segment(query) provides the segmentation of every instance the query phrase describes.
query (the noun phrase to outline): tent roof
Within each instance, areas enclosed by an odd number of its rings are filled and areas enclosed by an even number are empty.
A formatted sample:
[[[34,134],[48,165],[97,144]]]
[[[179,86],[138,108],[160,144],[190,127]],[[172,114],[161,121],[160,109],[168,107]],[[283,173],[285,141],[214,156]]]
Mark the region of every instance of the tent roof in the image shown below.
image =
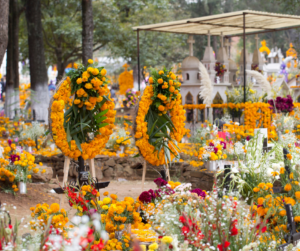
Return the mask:
[[[243,18],[245,15],[245,34],[253,34],[277,31],[280,30],[300,27],[300,16],[279,14],[249,10],[242,10],[244,11],[239,11],[214,15],[200,17],[198,18],[187,19],[169,22],[133,27],[133,30],[142,30],[166,32],[186,34],[205,35],[209,33],[212,35],[221,35],[222,32],[224,36],[231,36],[243,34]]]

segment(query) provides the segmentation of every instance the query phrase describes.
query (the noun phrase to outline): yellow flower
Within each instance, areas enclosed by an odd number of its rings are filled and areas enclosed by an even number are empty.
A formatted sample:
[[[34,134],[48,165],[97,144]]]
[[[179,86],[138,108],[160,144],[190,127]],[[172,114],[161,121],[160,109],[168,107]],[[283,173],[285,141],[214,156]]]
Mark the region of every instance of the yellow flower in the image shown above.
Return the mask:
[[[166,108],[162,105],[161,104],[158,108],[159,111],[164,111],[165,109]]]
[[[154,250],[158,249],[158,245],[155,241],[155,243],[152,243],[149,247],[150,250]]]
[[[60,207],[58,203],[54,203],[52,205],[51,203],[50,209],[53,211],[51,212],[57,213],[59,211]]]
[[[33,169],[34,174],[35,173],[38,173],[40,171],[38,170],[40,169],[37,168]]]
[[[88,89],[92,89],[93,88],[92,84],[88,83],[86,85],[85,83],[85,88]]]
[[[107,205],[108,204],[111,202],[111,198],[107,197],[103,199],[103,204]]]
[[[106,196],[110,193],[106,191],[106,192],[103,193],[104,196]]]
[[[101,73],[102,76],[105,76],[107,72],[106,69],[103,68],[100,73]]]
[[[173,238],[169,236],[164,236],[161,240],[162,242],[166,244],[170,244],[173,240]]]
[[[282,167],[280,169],[280,174],[284,174],[285,173],[285,169],[286,168]]]
[[[78,69],[78,67],[77,63],[74,63],[73,66],[75,69]]]
[[[151,76],[148,81],[149,81],[150,84],[153,84],[153,78]]]
[[[294,177],[293,173],[290,173],[290,177],[289,175],[290,179],[294,179]]]
[[[91,59],[89,59],[88,62],[89,64],[93,64],[94,61]]]
[[[103,211],[104,210],[108,210],[108,206],[107,205],[103,205],[105,206],[102,206]]]
[[[41,162],[38,163],[40,164],[38,165],[43,166],[43,163]]]
[[[77,84],[81,84],[82,83],[82,79],[80,78],[78,78],[76,82]]]
[[[165,72],[161,70],[160,72],[159,70],[159,75],[163,75],[164,73]]]
[[[27,175],[27,178],[30,179],[31,179],[31,175]]]
[[[297,198],[299,201],[300,197],[300,191],[298,191],[296,192],[295,193],[296,200]]]

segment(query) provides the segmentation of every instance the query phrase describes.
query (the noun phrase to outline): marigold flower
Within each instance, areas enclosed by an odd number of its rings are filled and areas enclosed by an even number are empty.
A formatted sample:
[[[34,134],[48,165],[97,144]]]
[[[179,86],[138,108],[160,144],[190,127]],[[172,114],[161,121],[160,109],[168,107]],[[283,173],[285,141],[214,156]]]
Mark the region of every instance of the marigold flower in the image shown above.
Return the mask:
[[[76,81],[77,84],[81,84],[82,83],[82,79],[80,78],[79,77]]]
[[[94,61],[91,59],[89,59],[88,62],[89,64],[93,64]]]
[[[86,89],[92,89],[93,88],[92,84],[88,83],[86,83],[85,86]]]
[[[162,78],[161,78],[156,81],[160,84],[162,84],[164,82]]]
[[[261,189],[256,187],[254,188],[253,189],[254,192],[259,192],[260,190]]]
[[[74,105],[75,104],[77,105],[81,103],[81,100],[77,99],[75,99],[74,101]]]
[[[285,156],[290,160],[292,159],[292,155],[290,153]]]
[[[105,76],[107,72],[106,69],[103,68],[100,73],[101,73],[102,76]]]
[[[52,212],[57,213],[59,211],[60,207],[58,203],[55,203],[51,204],[50,208]]]
[[[153,78],[151,76],[148,81],[149,81],[150,84],[153,84]]]
[[[162,242],[166,244],[170,244],[173,240],[173,238],[169,236],[164,236],[161,240]]]
[[[158,108],[159,111],[164,111],[165,109],[166,108],[162,105],[161,104]]]
[[[284,190],[284,191],[288,191],[287,192],[291,190],[292,188],[291,183],[290,185],[289,183],[285,185]]]

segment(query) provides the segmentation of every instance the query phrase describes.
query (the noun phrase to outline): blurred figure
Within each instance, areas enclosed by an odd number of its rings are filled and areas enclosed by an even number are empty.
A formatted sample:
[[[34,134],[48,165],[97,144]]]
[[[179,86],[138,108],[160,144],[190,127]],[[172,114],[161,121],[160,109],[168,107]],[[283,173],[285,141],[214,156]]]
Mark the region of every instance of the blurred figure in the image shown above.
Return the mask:
[[[4,95],[3,95],[6,91],[6,75],[4,75],[3,78],[1,78],[0,86],[1,90],[1,101],[4,101]]]

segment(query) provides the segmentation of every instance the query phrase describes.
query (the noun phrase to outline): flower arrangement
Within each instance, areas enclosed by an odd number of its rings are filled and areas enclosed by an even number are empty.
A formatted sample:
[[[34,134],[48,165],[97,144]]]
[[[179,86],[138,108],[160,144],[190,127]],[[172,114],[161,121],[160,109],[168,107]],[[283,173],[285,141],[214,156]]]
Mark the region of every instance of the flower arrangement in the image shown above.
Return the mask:
[[[223,153],[227,146],[226,142],[225,141],[221,139],[222,140],[210,140],[208,145],[204,146],[205,147],[200,148],[198,158],[205,161],[209,161],[207,160],[214,161],[224,159],[228,158],[226,157],[228,156],[224,153]]]
[[[111,149],[118,150],[121,145],[124,146],[130,146],[132,143],[130,137],[129,138],[130,133],[123,128],[117,128],[110,136],[110,138],[107,143],[106,146],[106,148]]]
[[[252,64],[251,66],[251,70],[254,70],[260,72],[262,75],[263,71],[259,69],[259,65],[255,64]]]
[[[270,105],[270,109],[272,109],[274,113],[285,113],[292,112],[294,107],[293,102],[293,100],[291,96],[289,95],[288,94],[286,98],[281,97],[277,96],[275,100],[268,100],[268,102]]]
[[[32,174],[40,171],[35,162],[35,157],[30,153],[25,151],[21,153],[16,152],[16,145],[9,140],[9,145],[4,148],[4,158],[0,159],[1,166],[0,171],[0,176],[1,180],[10,183],[14,192],[18,191],[17,184],[18,182],[22,182],[26,183],[31,182]],[[46,170],[43,170],[40,172],[45,173]],[[39,164],[42,165],[42,163]]]
[[[68,72],[68,76],[61,84],[58,90],[53,96],[54,100],[51,106],[51,121],[53,138],[56,144],[66,156],[76,159],[81,155],[83,159],[94,158],[105,145],[108,140],[114,126],[114,118],[116,111],[114,111],[114,103],[109,96],[109,90],[107,87],[107,82],[105,76],[107,71],[102,67],[96,68],[93,64],[93,60],[89,59],[89,67],[79,66],[76,65],[75,69]],[[69,98],[74,94],[74,100]]]
[[[100,196],[100,193],[91,185],[85,185],[80,188],[80,189],[76,190],[76,189],[71,187],[67,187],[65,188],[65,192],[69,201],[70,206],[76,209],[77,209],[77,215],[82,216],[82,215],[86,215],[90,216],[94,213],[98,211],[99,211],[100,208],[98,204],[98,199],[96,198]]]
[[[26,124],[23,126],[23,130],[20,133],[20,140],[29,141],[33,141],[37,138],[45,135],[46,131],[44,125],[36,122],[32,122],[32,124]]]
[[[31,216],[33,220],[30,222],[31,228],[31,229],[36,230],[40,229],[41,230],[45,230],[49,220],[51,220],[50,225],[51,223],[51,226],[59,231],[59,233],[63,233],[66,237],[67,231],[70,228],[65,225],[69,222],[69,220],[67,216],[66,210],[62,208],[60,210],[60,208],[59,204],[55,203],[51,204],[50,206],[46,203],[42,204],[38,204],[34,207],[31,207],[30,210],[32,211]]]
[[[126,95],[126,91],[133,88],[134,80],[132,72],[129,72],[128,69],[129,65],[128,64],[124,64],[123,66],[125,69],[123,73],[121,73],[118,79],[119,85],[119,91],[121,95]]]
[[[127,91],[126,89],[125,98],[123,100],[124,107],[130,108],[131,107],[135,106],[135,104],[136,104],[138,100],[138,96],[134,90],[132,89],[128,89]]]
[[[227,70],[225,67],[225,65],[219,62],[216,62],[215,67],[216,74],[218,77],[222,77]]]
[[[181,104],[180,83],[176,81],[176,75],[172,72],[165,69],[157,72],[153,70],[149,79],[150,86],[147,86],[141,99],[137,116],[135,121],[136,123],[136,133],[135,131],[136,144],[144,158],[151,164],[156,166],[169,163],[176,157],[178,157],[178,149],[177,144],[182,138],[186,134],[184,110]]]

